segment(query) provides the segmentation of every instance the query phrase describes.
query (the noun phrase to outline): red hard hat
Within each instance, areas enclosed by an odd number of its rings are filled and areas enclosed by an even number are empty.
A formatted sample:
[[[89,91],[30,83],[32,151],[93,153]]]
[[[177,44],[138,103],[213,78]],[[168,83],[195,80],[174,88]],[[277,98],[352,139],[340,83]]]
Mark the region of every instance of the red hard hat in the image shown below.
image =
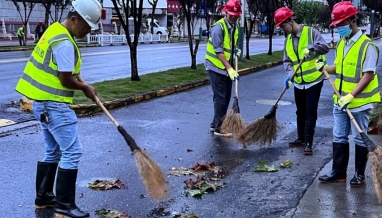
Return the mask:
[[[242,12],[241,4],[239,0],[228,0],[228,1],[223,9],[223,11],[225,11],[229,14],[233,16],[240,16]]]
[[[40,19],[39,22],[39,24],[42,24],[43,23]]]
[[[286,7],[281,7],[283,8],[280,8],[274,12],[274,17],[275,25],[278,26],[285,21],[290,18],[294,15],[294,12],[290,9]]]
[[[331,16],[332,22],[330,25],[330,26],[334,26],[351,17],[357,14],[358,13],[358,9],[349,1],[343,1],[334,5]]]

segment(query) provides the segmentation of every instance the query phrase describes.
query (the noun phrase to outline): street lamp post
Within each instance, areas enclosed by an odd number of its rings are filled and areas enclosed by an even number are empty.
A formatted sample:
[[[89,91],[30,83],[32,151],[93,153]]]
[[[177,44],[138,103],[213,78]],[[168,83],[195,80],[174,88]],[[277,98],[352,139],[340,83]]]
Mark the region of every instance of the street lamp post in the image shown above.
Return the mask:
[[[246,22],[245,19],[246,19],[245,12],[245,8],[246,2],[245,0],[241,0],[242,10],[241,18],[240,22],[239,35],[239,40],[238,38],[239,43],[239,47],[241,51],[242,51],[240,56],[239,59],[242,60],[243,54],[244,36],[244,26]]]

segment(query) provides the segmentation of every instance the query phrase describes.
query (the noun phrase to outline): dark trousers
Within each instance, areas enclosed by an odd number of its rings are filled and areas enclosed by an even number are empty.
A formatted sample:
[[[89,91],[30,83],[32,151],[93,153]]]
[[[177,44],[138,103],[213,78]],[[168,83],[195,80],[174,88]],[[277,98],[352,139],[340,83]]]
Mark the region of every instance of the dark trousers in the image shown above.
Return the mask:
[[[297,121],[297,126],[298,138],[303,141],[312,143],[313,137],[315,131],[317,116],[319,98],[320,98],[321,91],[323,84],[323,80],[321,82],[307,89],[302,89],[294,88],[294,94],[297,110],[296,109]]]
[[[220,128],[222,124],[223,118],[225,115],[227,111],[230,102],[232,89],[232,80],[228,76],[220,74],[210,70],[207,70],[207,71],[212,89],[213,93],[214,112],[214,116],[211,125],[212,129],[214,127],[216,132],[220,132]]]
[[[26,45],[25,44],[24,37],[22,36],[18,36],[19,40],[19,42],[20,46]]]

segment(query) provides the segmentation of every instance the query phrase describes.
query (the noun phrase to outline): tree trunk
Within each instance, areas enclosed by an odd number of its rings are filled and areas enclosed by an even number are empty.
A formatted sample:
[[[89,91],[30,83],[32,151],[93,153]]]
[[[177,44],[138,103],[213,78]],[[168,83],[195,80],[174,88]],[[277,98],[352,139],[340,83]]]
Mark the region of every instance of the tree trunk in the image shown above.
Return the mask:
[[[131,69],[131,81],[140,81],[140,78],[138,74],[137,59],[137,46],[130,46],[130,53]]]
[[[252,31],[253,27],[252,29],[253,24],[251,20],[250,22],[250,26],[248,30],[248,26],[246,22],[245,24],[245,28],[246,38],[246,54],[245,58],[249,60],[250,59],[249,48],[249,44],[251,36]]]
[[[194,48],[192,53],[191,56],[192,61],[191,68],[192,69],[197,69],[196,64],[197,66],[196,61],[196,60],[198,49],[198,45],[199,47],[200,40],[196,40],[195,43],[195,48]]]
[[[45,12],[45,17],[44,21],[45,27],[48,27],[49,25],[49,19],[51,11],[51,4],[49,3],[47,3],[47,5],[45,9],[46,9]]]
[[[268,31],[269,39],[269,46],[268,55],[272,55],[272,41],[274,28],[273,25],[273,16],[272,16],[269,14],[268,13],[267,20]]]

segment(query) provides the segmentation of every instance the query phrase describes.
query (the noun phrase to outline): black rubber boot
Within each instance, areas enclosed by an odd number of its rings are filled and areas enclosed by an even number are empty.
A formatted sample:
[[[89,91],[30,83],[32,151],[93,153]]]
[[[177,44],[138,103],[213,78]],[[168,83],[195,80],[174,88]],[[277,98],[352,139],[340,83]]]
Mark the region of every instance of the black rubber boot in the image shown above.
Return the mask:
[[[305,144],[305,119],[297,118],[297,128],[298,138],[295,140],[291,142],[289,142],[289,147],[295,147],[304,146]]]
[[[368,151],[367,148],[362,146],[356,145],[355,148],[355,174],[353,178],[351,179],[350,184],[351,187],[360,187],[364,185],[365,177],[365,170],[367,162]]]
[[[346,182],[347,171],[347,167],[349,158],[349,143],[333,143],[333,163],[331,172],[328,172],[330,173],[319,177],[319,181],[323,183],[329,183]]]
[[[66,169],[58,168],[57,178],[56,185],[56,202],[54,210],[56,216],[61,217],[65,216],[73,218],[84,218],[89,217],[89,213],[87,213],[78,208],[75,203],[75,196],[76,184],[78,169]]]
[[[53,191],[54,182],[58,164],[54,163],[39,162],[37,163],[36,184],[36,191],[35,206],[37,209],[49,207],[53,207],[55,203],[55,197]]]
[[[306,123],[305,136],[306,146],[305,144],[304,153],[306,155],[312,155],[313,153],[313,140],[315,131],[315,127],[316,123],[311,121],[307,121]]]

